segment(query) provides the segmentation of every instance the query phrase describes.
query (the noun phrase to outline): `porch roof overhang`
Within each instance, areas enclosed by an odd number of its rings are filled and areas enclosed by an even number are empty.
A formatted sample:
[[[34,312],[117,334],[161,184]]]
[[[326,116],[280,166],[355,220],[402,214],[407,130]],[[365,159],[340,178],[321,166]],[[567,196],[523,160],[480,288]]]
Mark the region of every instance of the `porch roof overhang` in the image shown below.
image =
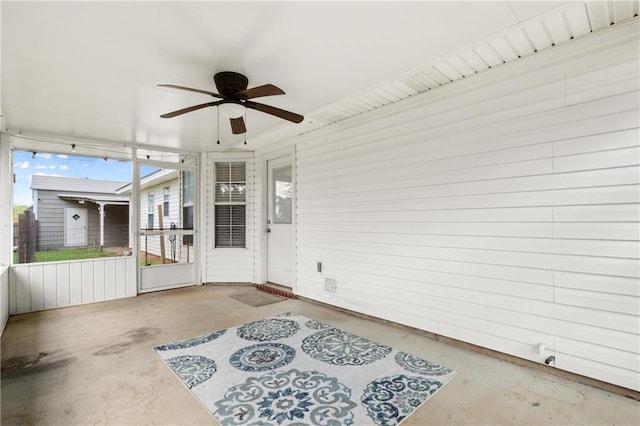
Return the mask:
[[[140,190],[144,190],[178,178],[178,171],[174,169],[160,169],[145,176],[140,179]],[[129,183],[115,190],[117,194],[125,194],[129,195],[133,192],[133,187],[132,183]]]
[[[61,198],[66,200],[77,201],[88,201],[96,204],[103,205],[129,205],[129,200],[127,196],[119,196],[115,195],[111,196],[110,195],[98,196],[96,194],[84,193],[58,193],[57,196]]]

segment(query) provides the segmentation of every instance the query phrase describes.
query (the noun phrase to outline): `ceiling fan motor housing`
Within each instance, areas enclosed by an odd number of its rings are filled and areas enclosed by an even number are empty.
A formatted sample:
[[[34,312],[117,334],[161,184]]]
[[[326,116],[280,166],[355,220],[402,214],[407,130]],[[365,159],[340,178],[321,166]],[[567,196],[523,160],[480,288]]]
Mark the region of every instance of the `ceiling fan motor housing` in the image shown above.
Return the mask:
[[[238,93],[247,89],[248,85],[248,79],[244,75],[230,71],[222,71],[224,72],[219,72],[214,75],[214,82],[220,94],[225,97],[232,97]]]

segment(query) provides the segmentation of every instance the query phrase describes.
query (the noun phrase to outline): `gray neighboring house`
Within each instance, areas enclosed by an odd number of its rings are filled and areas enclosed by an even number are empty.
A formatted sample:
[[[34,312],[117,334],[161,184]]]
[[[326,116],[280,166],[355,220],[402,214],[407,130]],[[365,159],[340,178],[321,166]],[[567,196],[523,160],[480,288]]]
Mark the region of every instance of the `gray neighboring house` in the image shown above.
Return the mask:
[[[39,225],[37,250],[77,247],[105,247],[128,246],[129,202],[128,196],[117,195],[115,190],[128,182],[83,179],[34,175],[30,178],[33,200],[33,211]]]

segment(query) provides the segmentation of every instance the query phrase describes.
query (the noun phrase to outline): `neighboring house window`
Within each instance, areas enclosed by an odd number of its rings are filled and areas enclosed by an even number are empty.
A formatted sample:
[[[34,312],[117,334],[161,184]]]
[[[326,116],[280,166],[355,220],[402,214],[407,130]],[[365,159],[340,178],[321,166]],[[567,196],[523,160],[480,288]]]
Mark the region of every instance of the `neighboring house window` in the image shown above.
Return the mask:
[[[194,171],[182,171],[182,190],[183,228],[188,229],[193,229],[194,223],[194,216],[193,212],[194,206]],[[189,245],[193,245],[193,235],[183,235],[183,244]]]
[[[169,206],[170,188],[168,187],[164,187],[163,190],[163,217],[169,217]]]
[[[154,193],[149,191],[148,196],[148,211],[147,228],[149,229],[153,229],[154,225]]]
[[[215,247],[225,247],[244,248],[246,237],[246,162],[215,162]]]

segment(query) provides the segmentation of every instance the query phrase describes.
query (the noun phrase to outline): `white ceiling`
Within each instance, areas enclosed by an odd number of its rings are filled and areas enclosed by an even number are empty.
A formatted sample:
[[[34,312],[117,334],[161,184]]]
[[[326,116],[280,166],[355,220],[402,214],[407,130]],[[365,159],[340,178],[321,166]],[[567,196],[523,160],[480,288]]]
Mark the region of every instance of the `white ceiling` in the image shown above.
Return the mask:
[[[259,136],[283,128],[298,134],[312,127],[313,113],[359,93],[499,33],[567,3],[543,1],[443,2],[22,2],[2,1],[2,126],[11,133],[109,142],[142,144],[194,152],[222,150],[243,142],[243,136],[231,135],[228,122],[221,118],[219,146],[216,108],[207,108],[170,119],[159,118],[160,114],[213,99],[205,95],[157,87],[160,82],[216,91],[211,77],[220,70],[243,72],[249,79],[249,87],[272,82],[288,94],[255,100],[306,115],[306,121],[296,125],[256,111],[247,111],[248,149]]]

